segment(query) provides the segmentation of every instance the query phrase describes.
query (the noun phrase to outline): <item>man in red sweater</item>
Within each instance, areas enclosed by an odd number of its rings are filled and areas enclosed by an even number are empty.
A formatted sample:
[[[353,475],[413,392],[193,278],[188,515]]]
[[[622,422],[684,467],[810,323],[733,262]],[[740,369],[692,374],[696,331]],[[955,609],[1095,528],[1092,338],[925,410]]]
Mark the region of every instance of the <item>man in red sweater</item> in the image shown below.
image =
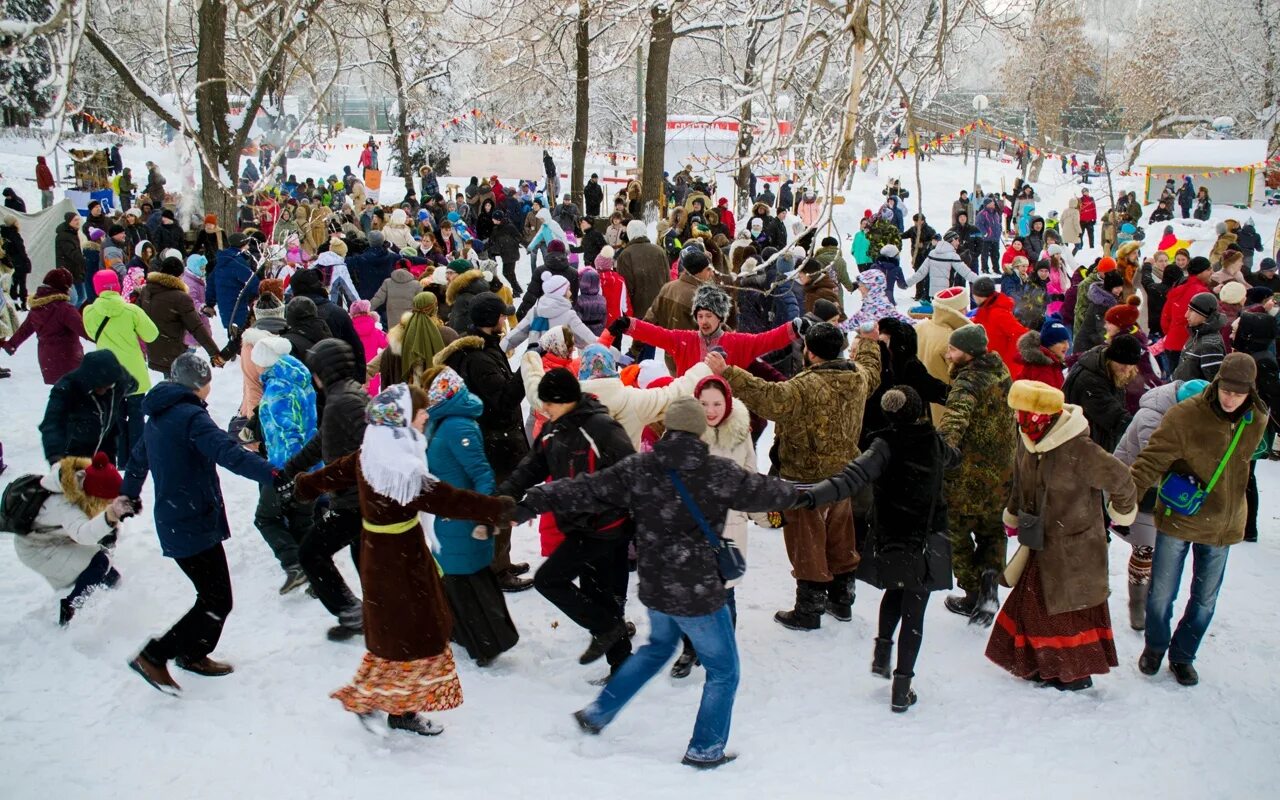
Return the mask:
[[[721,348],[729,365],[745,369],[759,356],[789,346],[809,328],[810,321],[802,317],[765,332],[753,334],[736,333],[725,329],[724,323],[731,311],[731,300],[721,287],[712,283],[704,283],[695,290],[692,306],[692,314],[697,330],[671,330],[637,319],[623,316],[609,326],[608,331],[615,341],[628,332],[636,341],[662,349],[674,361],[677,378],[694,365],[701,362],[711,350]]]
[[[1171,374],[1177,368],[1181,355],[1190,335],[1186,319],[1186,313],[1192,298],[1198,293],[1212,291],[1209,285],[1210,271],[1210,262],[1205,257],[1195,257],[1190,260],[1186,267],[1187,277],[1185,281],[1169,291],[1161,315],[1161,327],[1165,334],[1162,344],[1166,369]]]
[[[1028,331],[1013,315],[1014,303],[1008,295],[997,291],[991,278],[983,277],[973,283],[971,293],[978,305],[972,321],[984,327],[988,338],[988,349],[999,354],[1007,369],[1015,365],[1018,352],[1018,339]]]

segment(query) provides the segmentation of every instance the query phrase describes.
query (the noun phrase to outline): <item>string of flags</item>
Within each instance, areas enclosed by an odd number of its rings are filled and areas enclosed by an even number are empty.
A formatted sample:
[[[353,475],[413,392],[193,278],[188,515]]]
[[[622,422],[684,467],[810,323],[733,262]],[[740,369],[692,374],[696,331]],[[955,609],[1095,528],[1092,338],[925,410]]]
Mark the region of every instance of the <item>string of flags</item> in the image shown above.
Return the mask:
[[[76,113],[85,120],[95,125],[118,135],[127,136],[131,138],[137,138],[136,134],[121,127],[113,124],[94,115],[84,110],[81,110]],[[67,109],[71,109],[70,103]]]

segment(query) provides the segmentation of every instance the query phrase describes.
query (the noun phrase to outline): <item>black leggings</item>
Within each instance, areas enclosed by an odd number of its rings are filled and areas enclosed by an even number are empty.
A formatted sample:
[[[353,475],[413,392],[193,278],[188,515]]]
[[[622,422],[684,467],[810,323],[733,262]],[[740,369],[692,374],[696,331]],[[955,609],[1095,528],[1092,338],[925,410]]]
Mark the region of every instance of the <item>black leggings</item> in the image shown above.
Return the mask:
[[[899,588],[884,591],[879,614],[879,638],[892,641],[901,620],[901,632],[898,638],[897,660],[894,675],[909,677],[914,675],[914,666],[922,643],[924,615],[929,596],[928,592],[909,592]]]

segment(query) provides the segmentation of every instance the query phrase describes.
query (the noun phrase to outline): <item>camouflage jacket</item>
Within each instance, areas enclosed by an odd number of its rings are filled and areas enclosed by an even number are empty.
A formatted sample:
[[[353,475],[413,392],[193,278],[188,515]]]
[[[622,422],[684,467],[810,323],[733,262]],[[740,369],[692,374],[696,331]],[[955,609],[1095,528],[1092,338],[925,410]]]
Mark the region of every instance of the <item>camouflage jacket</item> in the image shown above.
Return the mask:
[[[1007,497],[1017,439],[1017,430],[1013,413],[1006,403],[1012,380],[998,353],[988,353],[955,370],[939,431],[947,443],[961,451],[962,461],[958,469],[948,472],[945,484],[948,507],[952,516],[980,516],[999,513]]]

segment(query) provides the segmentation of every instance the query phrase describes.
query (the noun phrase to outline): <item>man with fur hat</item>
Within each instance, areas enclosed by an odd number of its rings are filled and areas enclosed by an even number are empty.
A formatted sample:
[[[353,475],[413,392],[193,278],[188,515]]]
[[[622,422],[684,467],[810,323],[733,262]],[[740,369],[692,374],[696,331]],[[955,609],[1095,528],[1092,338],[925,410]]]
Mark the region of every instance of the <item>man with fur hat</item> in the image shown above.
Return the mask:
[[[918,358],[932,376],[950,385],[951,379],[950,363],[947,357],[950,336],[955,330],[972,324],[966,315],[970,305],[970,290],[964,286],[945,289],[933,296],[931,316],[916,326]],[[931,403],[931,412],[935,426],[941,423],[945,407]]]
[[[1195,294],[1189,302],[1184,317],[1189,336],[1183,347],[1178,364],[1173,373],[1173,379],[1186,381],[1195,379],[1212,380],[1222,363],[1227,350],[1221,332],[1226,323],[1226,318],[1220,311],[1218,298],[1207,290]]]
[[[691,311],[689,318],[695,330],[676,330],[623,316],[609,327],[608,332],[616,342],[624,333],[628,333],[638,342],[663,349],[675,375],[679,376],[704,359],[709,352],[721,349],[728,364],[744,368],[761,355],[787,347],[809,327],[811,320],[799,318],[762,333],[746,334],[728,330],[725,324],[731,312],[731,299],[718,285],[708,282],[697,286],[690,300]]]
[[[693,301],[695,293],[703,284],[714,283],[716,278],[712,264],[705,251],[699,245],[691,245],[679,251],[679,276],[664,285],[643,317],[644,321],[672,330],[692,330],[695,326],[693,319]],[[730,309],[726,309],[723,319],[727,320]]]
[[[1156,675],[1167,651],[1170,669],[1181,686],[1195,686],[1199,679],[1193,663],[1214,614],[1217,597],[1223,581],[1229,546],[1243,540],[1247,514],[1246,492],[1250,462],[1268,424],[1268,414],[1255,389],[1257,369],[1254,360],[1244,353],[1226,355],[1207,390],[1170,408],[1130,469],[1139,495],[1175,477],[1191,475],[1204,482],[1218,473],[1211,491],[1205,493],[1202,505],[1192,514],[1170,507],[1163,492],[1158,496],[1154,517],[1158,529],[1146,613],[1145,647],[1137,665],[1143,674]],[[1193,574],[1187,610],[1175,630],[1171,630],[1173,608],[1190,550]]]
[[[435,355],[434,364],[448,366],[461,376],[468,389],[484,403],[484,411],[477,420],[483,436],[486,456],[498,482],[505,481],[529,450],[524,428],[521,405],[524,399],[524,384],[519,374],[513,372],[507,357],[500,345],[502,339],[501,319],[514,311],[495,294],[487,292],[476,296],[470,307],[470,330]],[[530,568],[527,563],[513,564],[510,559],[511,528],[498,528],[495,543],[495,556],[491,566],[503,591],[518,592],[532,587],[533,581],[519,577]]]
[[[1006,403],[1011,383],[1009,373],[1000,355],[988,349],[987,332],[981,324],[957,328],[950,336],[947,358],[951,365],[951,388],[938,430],[948,444],[961,452],[962,466],[948,474],[945,486],[953,548],[953,570],[964,595],[948,597],[944,603],[951,612],[970,617],[971,623],[989,627],[998,608],[997,578],[1005,563],[1005,537],[998,503],[992,499],[1004,496],[1011,478],[1017,430]]]
[[[860,333],[852,361],[844,357],[845,337],[839,328],[826,322],[813,325],[804,335],[806,368],[787,382],[769,383],[748,373],[742,364],[731,366],[718,351],[709,352],[705,361],[715,374],[726,378],[735,396],[757,414],[776,423],[780,476],[795,481],[814,482],[836,474],[858,455],[863,413],[867,398],[877,389],[881,378],[881,357],[878,327]],[[819,509],[788,512],[784,526],[784,538],[797,586],[795,609],[776,613],[775,621],[794,630],[819,629],[824,611],[842,621],[849,621],[854,597],[854,572],[858,563],[852,501],[848,498]]]
[[[1080,406],[1089,425],[1091,439],[1108,452],[1113,452],[1132,417],[1125,404],[1125,389],[1138,373],[1138,365],[1145,354],[1138,340],[1130,334],[1122,333],[1082,354],[1070,371],[1062,389],[1066,402]]]

